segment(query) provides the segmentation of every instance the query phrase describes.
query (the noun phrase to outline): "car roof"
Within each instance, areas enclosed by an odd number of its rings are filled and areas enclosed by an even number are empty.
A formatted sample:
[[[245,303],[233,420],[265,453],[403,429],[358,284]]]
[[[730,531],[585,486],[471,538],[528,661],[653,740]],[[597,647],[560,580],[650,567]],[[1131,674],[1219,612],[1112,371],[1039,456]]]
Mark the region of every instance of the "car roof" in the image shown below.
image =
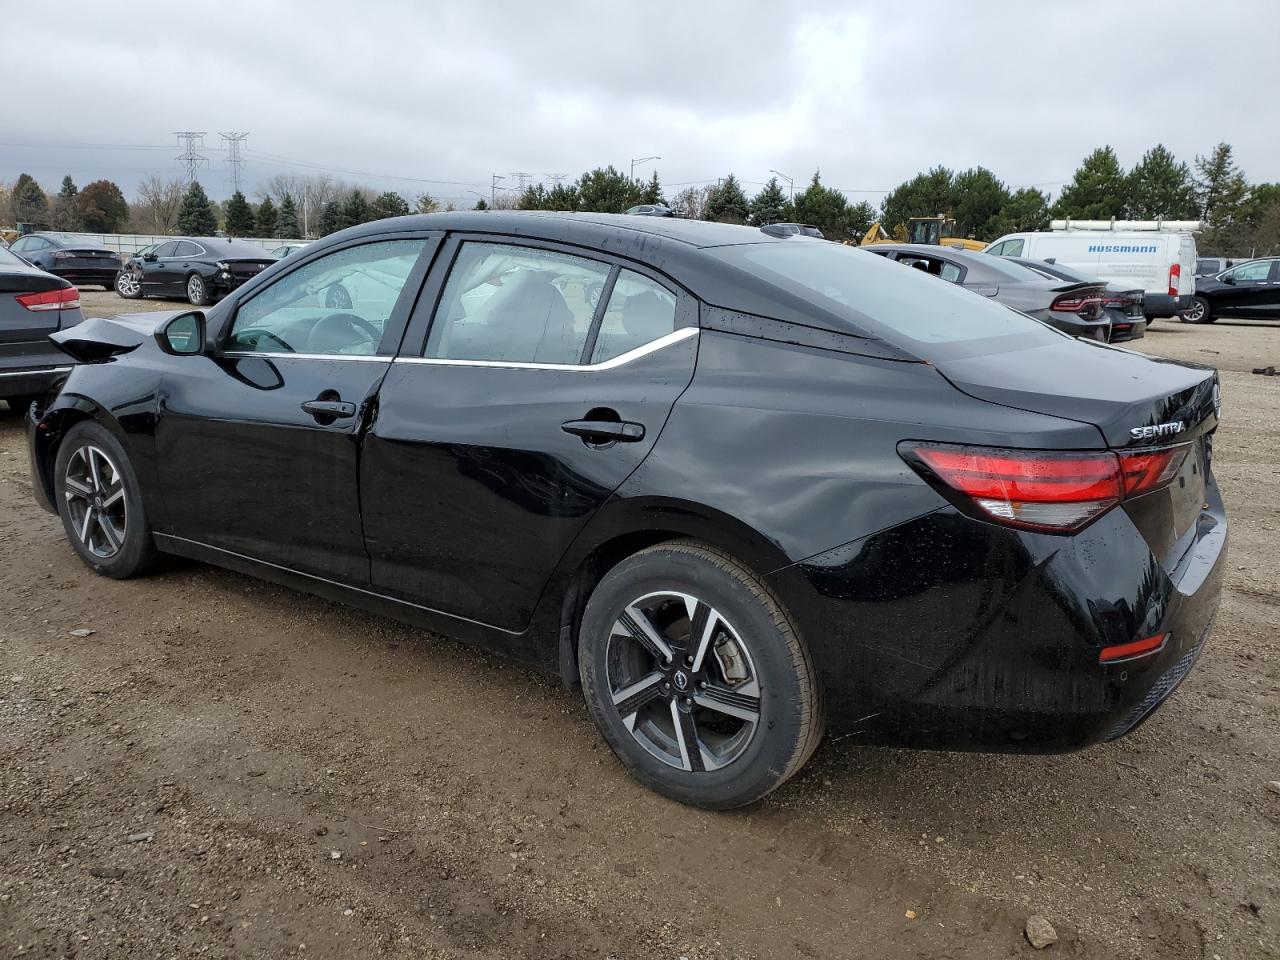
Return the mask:
[[[705,248],[746,243],[786,242],[761,232],[758,228],[677,218],[657,217],[638,217],[624,214],[574,213],[543,211],[465,211],[418,215],[371,222],[343,232],[347,235],[358,236],[364,233],[380,233],[388,229],[407,230],[413,229],[515,234],[532,238],[596,246],[622,234],[633,240],[642,240],[646,236],[697,248]]]

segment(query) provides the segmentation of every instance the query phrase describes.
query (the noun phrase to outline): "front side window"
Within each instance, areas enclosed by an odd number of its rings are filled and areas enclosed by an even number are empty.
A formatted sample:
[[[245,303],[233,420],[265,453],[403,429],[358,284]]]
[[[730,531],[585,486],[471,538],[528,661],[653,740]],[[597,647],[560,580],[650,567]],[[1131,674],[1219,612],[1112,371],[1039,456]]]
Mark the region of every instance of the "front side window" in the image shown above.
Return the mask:
[[[157,259],[163,259],[175,256],[178,245],[177,241],[169,241],[158,246],[153,252]]]
[[[1249,263],[1235,269],[1228,275],[1237,282],[1248,281],[1258,281],[1267,280],[1271,265],[1269,261],[1259,261],[1253,263]]]
[[[378,242],[339,250],[290,272],[238,307],[227,349],[238,351],[340,355],[374,355],[386,324],[426,241],[418,238]]]
[[[425,357],[438,359],[563,364],[579,364],[610,267],[599,262],[550,250],[481,242],[464,242],[455,258],[428,335]]]
[[[608,305],[603,317],[591,358],[592,363],[603,362],[638,348],[673,332],[676,325],[676,296],[665,287],[646,277],[628,270],[621,270],[616,280]]]

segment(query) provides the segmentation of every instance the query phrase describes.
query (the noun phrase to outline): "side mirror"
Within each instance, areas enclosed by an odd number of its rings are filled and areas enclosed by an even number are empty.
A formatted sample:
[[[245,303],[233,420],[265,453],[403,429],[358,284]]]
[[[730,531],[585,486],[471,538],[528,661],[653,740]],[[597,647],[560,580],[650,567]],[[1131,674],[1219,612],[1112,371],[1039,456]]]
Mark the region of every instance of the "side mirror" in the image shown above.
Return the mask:
[[[205,351],[205,315],[199,311],[192,311],[177,315],[165,323],[156,333],[157,341],[164,352],[174,355],[199,355]]]
[[[1234,285],[1236,282],[1235,276],[1228,275],[1221,277],[1222,282],[1227,284]]]
[[[148,262],[156,262],[158,258],[155,253],[148,253],[142,256],[143,261]]]

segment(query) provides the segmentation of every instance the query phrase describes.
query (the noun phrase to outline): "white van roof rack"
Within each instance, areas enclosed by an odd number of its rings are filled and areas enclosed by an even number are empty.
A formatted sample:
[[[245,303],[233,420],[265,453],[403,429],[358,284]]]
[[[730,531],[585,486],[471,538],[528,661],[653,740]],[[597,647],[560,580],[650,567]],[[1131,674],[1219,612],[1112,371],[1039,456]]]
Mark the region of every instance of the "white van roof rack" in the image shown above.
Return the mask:
[[[1080,231],[1135,232],[1187,233],[1202,232],[1202,222],[1198,220],[1113,220],[1052,220],[1050,226],[1052,232]]]

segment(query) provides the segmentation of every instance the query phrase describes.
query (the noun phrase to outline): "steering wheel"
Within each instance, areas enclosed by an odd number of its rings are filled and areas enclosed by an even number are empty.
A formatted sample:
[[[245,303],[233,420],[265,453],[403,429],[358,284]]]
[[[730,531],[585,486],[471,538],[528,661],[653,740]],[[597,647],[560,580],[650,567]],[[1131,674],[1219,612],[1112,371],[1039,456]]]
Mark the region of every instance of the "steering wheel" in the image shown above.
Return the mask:
[[[364,343],[377,343],[381,338],[381,333],[365,319],[354,314],[346,313],[333,313],[323,318],[314,325],[308,337],[308,349],[314,352],[332,352],[335,348],[358,345]],[[361,335],[356,341],[348,343],[337,342],[343,334],[357,333]]]
[[[239,340],[245,339],[245,334],[252,334],[256,337],[252,340],[253,348],[256,351],[264,340],[270,340],[277,344],[286,352],[297,352],[295,348],[270,331],[263,329],[251,329],[241,331],[236,335]]]

